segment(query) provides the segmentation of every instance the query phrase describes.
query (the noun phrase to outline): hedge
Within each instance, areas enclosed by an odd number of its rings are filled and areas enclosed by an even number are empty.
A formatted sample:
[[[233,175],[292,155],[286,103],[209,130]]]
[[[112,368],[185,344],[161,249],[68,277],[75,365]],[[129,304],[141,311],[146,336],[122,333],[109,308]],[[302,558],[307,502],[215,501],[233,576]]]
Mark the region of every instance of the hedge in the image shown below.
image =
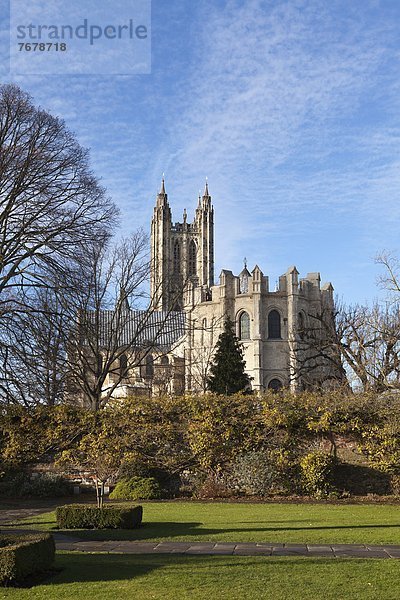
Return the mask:
[[[142,506],[126,507],[122,507],[110,505],[100,508],[95,506],[75,504],[61,506],[56,508],[56,516],[58,527],[64,529],[105,529],[109,528],[122,529],[132,529],[141,526],[143,510]]]
[[[28,576],[45,571],[51,568],[54,562],[55,554],[55,546],[53,538],[50,534],[32,534],[21,536],[0,536],[0,585],[16,584],[20,583]]]

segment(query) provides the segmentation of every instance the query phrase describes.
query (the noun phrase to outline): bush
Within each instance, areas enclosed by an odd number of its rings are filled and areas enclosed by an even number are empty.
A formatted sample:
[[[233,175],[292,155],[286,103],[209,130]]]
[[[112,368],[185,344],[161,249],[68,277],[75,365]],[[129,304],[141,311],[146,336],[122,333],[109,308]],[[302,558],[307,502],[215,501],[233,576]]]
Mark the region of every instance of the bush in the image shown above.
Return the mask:
[[[52,536],[48,534],[37,535],[37,534],[22,536],[0,536],[0,584],[4,585],[21,583],[27,576],[42,572],[50,569],[53,564],[55,555],[55,544]]]
[[[159,484],[154,477],[133,477],[132,478],[119,481],[109,497],[112,499],[127,500],[144,500],[157,499],[161,497],[161,489]]]
[[[222,474],[217,474],[210,472],[203,478],[201,483],[199,482],[196,487],[195,496],[199,498],[207,498],[211,499],[216,498],[228,498],[234,496],[235,492],[230,483],[226,475]]]
[[[336,491],[333,484],[334,475],[334,471],[337,464],[337,459],[331,455],[321,451],[315,451],[307,454],[300,460],[301,478],[301,483],[304,491],[317,498],[326,496]]]
[[[36,497],[55,497],[68,495],[71,490],[67,482],[60,476],[46,473],[40,474],[36,477],[31,479],[29,474],[21,472],[11,477],[7,477],[1,481],[0,488],[1,493],[6,496],[19,497],[31,496]]]
[[[109,528],[114,529],[132,529],[141,526],[143,510],[142,506],[128,507],[121,507],[109,505],[102,508],[88,505],[71,504],[56,508],[56,518],[58,527],[62,529],[105,529]]]
[[[393,495],[400,496],[400,475],[396,474],[392,474],[390,477],[390,489]]]
[[[238,456],[232,466],[232,483],[236,489],[249,495],[264,496],[270,493],[285,491],[290,487],[289,480],[290,461],[284,452],[277,450],[264,450],[262,451],[251,451]]]
[[[146,478],[152,477],[157,481],[161,489],[161,497],[173,497],[179,493],[181,482],[180,476],[176,473],[172,473],[166,469],[150,465],[146,462],[137,458],[125,461],[122,463],[118,472],[118,481],[134,479],[135,477]]]

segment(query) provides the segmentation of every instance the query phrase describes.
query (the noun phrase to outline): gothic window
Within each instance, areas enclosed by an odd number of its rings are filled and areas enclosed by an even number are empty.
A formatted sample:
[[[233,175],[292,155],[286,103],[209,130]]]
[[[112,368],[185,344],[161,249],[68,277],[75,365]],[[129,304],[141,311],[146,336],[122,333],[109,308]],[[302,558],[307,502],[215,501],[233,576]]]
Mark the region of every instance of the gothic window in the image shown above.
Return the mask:
[[[305,334],[305,323],[304,316],[302,312],[299,312],[298,317],[298,334],[301,340],[304,340]]]
[[[119,362],[120,378],[123,379],[127,377],[128,373],[128,360],[126,354],[122,354],[120,357]]]
[[[154,375],[154,362],[153,357],[150,353],[146,356],[145,369],[145,374],[147,378],[152,378]]]
[[[272,310],[268,315],[268,339],[281,339],[281,321],[279,312],[276,310]]]
[[[195,276],[197,272],[197,264],[196,266],[197,258],[197,252],[196,245],[193,239],[189,244],[188,261],[188,272],[189,276]]]
[[[205,333],[207,329],[207,320],[205,317],[202,321],[201,339],[201,345],[204,346],[205,342]]]
[[[242,272],[239,277],[239,283],[240,293],[243,294],[247,294],[248,292],[249,287],[248,284],[248,275],[246,272]]]
[[[173,267],[174,273],[180,273],[181,261],[181,249],[179,241],[175,241],[173,253]]]
[[[275,392],[279,391],[283,386],[282,382],[279,379],[275,378],[268,383],[268,389],[272,390]]]
[[[249,340],[250,338],[250,319],[248,313],[244,312],[242,312],[239,319],[239,339],[242,340]]]

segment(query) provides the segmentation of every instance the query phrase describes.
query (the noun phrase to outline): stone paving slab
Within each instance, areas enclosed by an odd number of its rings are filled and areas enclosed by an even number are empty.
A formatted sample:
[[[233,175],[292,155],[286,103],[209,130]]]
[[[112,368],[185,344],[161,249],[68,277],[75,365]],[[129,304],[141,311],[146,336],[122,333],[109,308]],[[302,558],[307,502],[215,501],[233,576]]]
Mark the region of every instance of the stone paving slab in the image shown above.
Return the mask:
[[[111,553],[122,554],[155,554],[155,548],[156,544],[132,544],[129,546],[125,544],[123,546],[116,543],[111,547],[104,551]],[[79,545],[77,550],[80,551]],[[165,553],[170,553],[169,551]]]
[[[253,550],[249,548],[247,549],[235,549],[233,553],[233,555],[242,556],[271,556],[272,554],[272,549],[265,548],[263,549]]]
[[[380,549],[384,548],[387,549],[400,550],[400,545],[383,544],[379,545],[372,545],[368,544],[364,547],[366,547],[372,550],[373,549]]]
[[[272,554],[272,556],[301,556],[308,555],[308,551],[306,550],[296,550],[288,548],[281,548],[277,549],[273,549]]]
[[[340,545],[308,545],[280,544],[234,543],[174,542],[112,541],[97,542],[87,541],[63,542],[59,539],[55,542],[57,550],[67,550],[92,553],[99,552],[145,554],[172,554],[195,555],[225,555],[248,556],[288,556],[344,558],[400,558],[400,546],[369,546],[344,544]]]
[[[400,548],[398,549],[388,548],[386,549],[385,547],[385,550],[390,557],[393,558],[400,558]]]
[[[78,549],[77,545],[76,544],[65,542],[67,543],[59,542],[57,543],[56,544],[56,548],[57,550],[70,551],[77,551]]]
[[[352,549],[352,550],[361,549],[361,550],[366,549],[366,546],[362,544],[330,544],[334,551],[339,550],[337,551]]]
[[[54,537],[57,550],[94,553],[99,552],[109,553],[150,554],[214,555],[259,556],[298,556],[314,558],[318,557],[339,558],[373,558],[400,559],[400,545],[389,545],[337,544],[311,544],[262,542],[184,542],[164,541],[158,542],[114,540],[108,541],[83,540],[76,536],[52,531]],[[7,529],[7,533],[13,534],[32,533],[43,533],[43,531],[12,528]]]

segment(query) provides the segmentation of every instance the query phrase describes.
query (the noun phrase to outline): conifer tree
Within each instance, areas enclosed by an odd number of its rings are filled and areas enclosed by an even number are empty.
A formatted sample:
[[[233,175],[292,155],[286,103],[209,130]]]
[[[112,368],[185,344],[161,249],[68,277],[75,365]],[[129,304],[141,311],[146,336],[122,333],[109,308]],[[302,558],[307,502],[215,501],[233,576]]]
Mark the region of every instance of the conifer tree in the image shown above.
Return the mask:
[[[216,350],[210,372],[212,373],[208,379],[208,389],[213,392],[219,394],[230,395],[242,391],[248,390],[250,386],[250,378],[245,372],[245,362],[243,358],[243,351],[239,341],[234,332],[232,320],[227,316],[224,325],[224,331],[220,335],[216,346]]]

